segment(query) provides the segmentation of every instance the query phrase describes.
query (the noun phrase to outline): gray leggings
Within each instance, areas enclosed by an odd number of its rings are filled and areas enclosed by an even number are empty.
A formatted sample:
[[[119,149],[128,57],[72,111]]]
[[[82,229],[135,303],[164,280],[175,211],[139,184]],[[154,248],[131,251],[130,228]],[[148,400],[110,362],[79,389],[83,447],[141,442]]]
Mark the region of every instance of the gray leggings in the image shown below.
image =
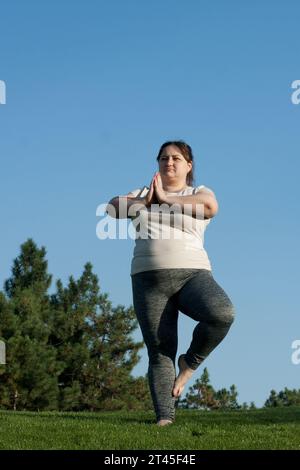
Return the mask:
[[[171,395],[176,377],[175,366],[175,361],[178,343],[178,310],[198,322],[193,332],[193,337],[189,348],[185,355],[185,360],[189,367],[195,370],[209,354],[225,337],[234,319],[234,308],[228,296],[214,279],[211,271],[204,269],[156,269],[131,275],[134,308],[148,352],[149,360],[148,376],[150,389],[157,420],[164,419],[175,419],[175,398]]]

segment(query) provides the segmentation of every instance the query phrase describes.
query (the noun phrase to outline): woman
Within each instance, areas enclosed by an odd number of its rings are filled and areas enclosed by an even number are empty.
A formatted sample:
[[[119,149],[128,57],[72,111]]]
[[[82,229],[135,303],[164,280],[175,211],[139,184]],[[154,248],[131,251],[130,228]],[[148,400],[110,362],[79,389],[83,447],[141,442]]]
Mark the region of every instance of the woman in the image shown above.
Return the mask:
[[[120,217],[120,203],[125,204],[125,216],[131,218],[136,230],[136,242],[131,267],[131,275],[134,307],[147,349],[149,358],[148,379],[158,425],[162,426],[173,423],[175,416],[175,401],[181,394],[186,383],[195,371],[212,350],[223,340],[233,322],[234,314],[234,307],[224,291],[213,278],[210,261],[203,246],[204,232],[211,219],[218,212],[218,204],[213,191],[203,186],[193,187],[193,156],[191,147],[183,141],[169,141],[162,144],[157,157],[159,170],[152,179],[149,188],[137,189],[124,196],[115,197],[110,202],[116,211],[114,217]],[[178,361],[179,373],[176,378],[175,363],[178,342],[177,327],[179,310],[197,322],[190,346],[185,354],[180,355]]]

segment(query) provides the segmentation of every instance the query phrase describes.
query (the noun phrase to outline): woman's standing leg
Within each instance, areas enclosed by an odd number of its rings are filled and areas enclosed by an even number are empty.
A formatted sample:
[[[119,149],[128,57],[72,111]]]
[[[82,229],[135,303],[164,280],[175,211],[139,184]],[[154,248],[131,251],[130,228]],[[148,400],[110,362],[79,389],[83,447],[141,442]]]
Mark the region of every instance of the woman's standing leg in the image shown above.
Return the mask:
[[[193,332],[193,337],[189,348],[184,356],[180,373],[175,382],[173,393],[177,398],[181,393],[185,382],[191,377],[192,371],[197,369],[201,363],[217,346],[224,338],[227,334],[234,319],[235,313],[233,305],[231,301],[225,292],[214,279],[211,271],[201,269],[184,285],[176,295],[178,309],[182,312],[198,322]]]
[[[173,421],[175,417],[175,397],[173,397],[172,392],[176,375],[175,368],[175,360],[177,351],[178,339],[177,325],[178,321],[178,310],[173,298],[169,295],[170,289],[170,285],[169,278],[162,272],[148,271],[132,275],[133,302],[135,311],[147,349],[149,358],[148,379],[157,421],[164,420],[168,420]]]

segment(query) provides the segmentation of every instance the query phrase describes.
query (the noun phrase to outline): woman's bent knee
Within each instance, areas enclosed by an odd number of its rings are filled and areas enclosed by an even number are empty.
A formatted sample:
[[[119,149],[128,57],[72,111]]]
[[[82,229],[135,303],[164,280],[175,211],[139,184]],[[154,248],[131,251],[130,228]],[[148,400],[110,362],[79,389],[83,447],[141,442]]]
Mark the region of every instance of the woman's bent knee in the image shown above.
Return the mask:
[[[235,316],[235,309],[232,303],[230,303],[225,306],[224,306],[221,319],[223,323],[229,326],[234,322]]]
[[[215,304],[211,310],[210,319],[210,323],[212,323],[216,324],[230,327],[230,326],[233,322],[235,318],[235,309],[232,303],[230,302],[225,302],[227,303],[222,302],[222,303]]]

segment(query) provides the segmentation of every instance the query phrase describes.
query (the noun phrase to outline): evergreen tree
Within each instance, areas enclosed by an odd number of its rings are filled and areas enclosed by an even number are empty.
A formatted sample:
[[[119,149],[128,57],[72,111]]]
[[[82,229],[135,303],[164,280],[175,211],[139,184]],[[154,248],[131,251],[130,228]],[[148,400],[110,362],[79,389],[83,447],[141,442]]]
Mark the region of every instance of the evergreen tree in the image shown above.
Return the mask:
[[[17,318],[13,313],[8,301],[2,292],[0,292],[0,339],[5,343],[6,353],[6,364],[0,366],[0,408],[9,408],[14,401],[14,397],[16,392],[15,380],[18,372],[11,361],[12,355],[10,354],[17,329]],[[9,370],[11,374],[8,374]]]
[[[207,368],[205,368],[200,378],[196,380],[193,386],[189,388],[189,392],[184,400],[178,405],[183,408],[190,408],[222,410],[229,409],[240,409],[237,399],[238,393],[235,385],[231,385],[230,390],[223,388],[216,391],[210,383],[209,374]]]
[[[48,264],[45,258],[46,254],[46,249],[43,247],[39,250],[32,239],[28,239],[21,247],[21,253],[14,261],[12,271],[12,276],[5,283],[5,292],[9,298],[13,298],[17,293],[21,292],[25,289],[34,289],[36,295],[43,299],[47,300],[46,293],[51,283],[51,275],[48,274],[47,269]]]
[[[286,386],[285,389],[281,391],[277,394],[275,390],[271,390],[270,395],[266,401],[264,405],[266,407],[275,407],[290,406],[294,405],[296,406],[300,405],[300,388],[298,391],[297,389],[289,390]]]
[[[200,378],[196,380],[195,384],[189,388],[189,392],[186,396],[186,403],[189,408],[211,409],[219,407],[219,403],[215,397],[216,393],[210,383],[209,374],[207,368],[204,368],[203,372]]]
[[[144,388],[142,393],[141,388],[144,382],[141,378],[133,379],[130,374],[139,359],[138,350],[143,346],[143,342],[135,343],[130,335],[137,328],[137,322],[133,309],[120,306],[113,308],[107,294],[100,293],[98,278],[92,271],[92,265],[88,262],[80,279],[76,281],[71,277],[67,287],[63,288],[61,281],[57,281],[57,292],[51,297],[52,313],[52,333],[50,337],[51,343],[57,348],[58,358],[64,364],[64,368],[59,377],[59,386],[60,390],[59,401],[60,409],[72,409],[77,410],[88,409],[92,410],[103,409],[124,409],[135,407],[140,408],[139,399],[150,393]]]
[[[138,362],[140,358],[137,352],[144,346],[143,342],[136,343],[131,336],[138,324],[133,307],[126,308],[120,305],[113,308],[106,294],[99,294],[98,300],[96,313],[92,311],[88,318],[91,356],[91,360],[86,369],[84,397],[87,404],[95,409],[115,409],[126,408],[130,405],[132,408],[132,402],[138,400],[141,386],[145,382],[131,377],[131,371]],[[148,390],[144,387],[144,395],[150,396]],[[137,380],[137,386],[133,388],[134,380]],[[97,394],[93,391],[97,389]]]
[[[279,406],[279,400],[276,391],[272,389],[269,396],[264,405],[266,407],[275,407]]]
[[[229,408],[232,409],[239,409],[240,407],[237,401],[237,398],[238,394],[236,386],[233,383],[230,387],[229,400]]]
[[[284,391],[285,397],[285,406],[299,406],[300,404],[300,389],[293,389],[291,390],[286,387],[285,387]]]
[[[83,371],[89,361],[90,354],[89,349],[89,339],[86,322],[89,307],[93,308],[92,303],[94,299],[87,300],[88,293],[91,297],[91,290],[82,286],[81,280],[75,281],[72,275],[70,276],[68,285],[65,289],[59,279],[56,284],[56,293],[51,296],[51,333],[49,337],[49,343],[56,348],[57,354],[57,359],[64,365],[58,378],[59,390],[59,409],[66,410],[74,410],[83,409],[82,402]],[[98,292],[98,288],[96,285],[96,296]]]
[[[57,377],[59,370],[59,365],[56,361],[56,354],[55,349],[47,344],[50,330],[48,325],[49,303],[47,292],[51,282],[51,277],[47,271],[46,251],[44,247],[39,250],[33,240],[29,239],[21,246],[21,253],[13,262],[12,275],[5,283],[5,301],[2,294],[1,308],[1,324],[4,318],[4,327],[2,326],[2,335],[6,342],[7,350],[5,371],[1,378],[1,406],[14,409],[55,409],[57,405],[57,396],[58,392]]]
[[[215,408],[221,409],[225,409],[229,408],[230,395],[227,389],[225,388],[223,388],[215,392],[215,395],[216,403],[214,407]]]
[[[6,342],[6,365],[0,365],[0,407],[15,410],[26,409],[30,410],[53,409],[69,410],[128,409],[152,409],[152,404],[147,377],[132,378],[131,373],[140,358],[137,351],[145,344],[141,342],[136,343],[131,336],[138,324],[133,308],[126,308],[120,305],[113,309],[107,294],[100,293],[98,278],[92,271],[92,265],[87,263],[80,278],[76,280],[71,276],[66,288],[59,279],[56,284],[56,292],[50,297],[47,292],[51,283],[51,276],[47,271],[46,251],[44,247],[39,250],[33,240],[29,239],[21,247],[20,255],[14,260],[11,277],[5,282],[5,292],[0,294],[0,339]]]
[[[123,399],[126,404],[126,409],[131,410],[137,410],[152,411],[153,405],[150,393],[149,387],[148,374],[135,378],[130,378],[128,385],[125,390],[124,399]]]

